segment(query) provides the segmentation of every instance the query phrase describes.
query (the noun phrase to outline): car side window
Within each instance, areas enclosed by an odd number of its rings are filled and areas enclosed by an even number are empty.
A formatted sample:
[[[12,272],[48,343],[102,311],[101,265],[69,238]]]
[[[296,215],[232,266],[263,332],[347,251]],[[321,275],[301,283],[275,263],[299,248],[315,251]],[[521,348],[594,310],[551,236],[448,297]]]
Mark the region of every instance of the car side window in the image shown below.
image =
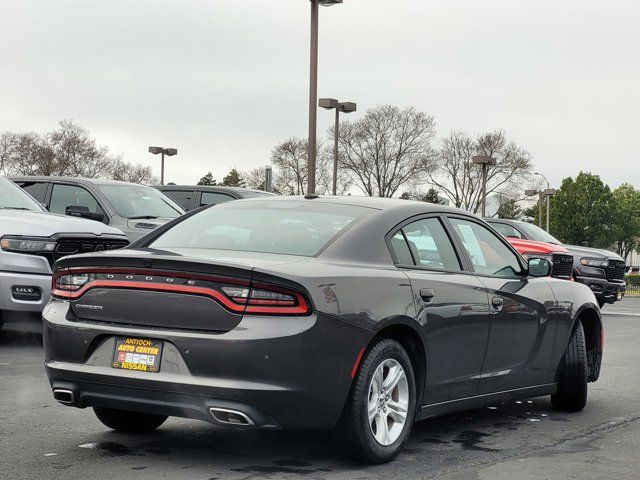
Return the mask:
[[[170,198],[179,205],[186,211],[187,211],[193,208],[192,201],[195,193],[193,191],[181,190],[162,190],[162,193]]]
[[[37,182],[23,182],[19,185],[35,199],[40,203],[44,203],[45,201],[47,187],[47,183]]]
[[[402,232],[403,231],[397,231],[391,239],[391,248],[396,258],[397,264],[402,265],[414,265],[413,258],[407,242]]]
[[[456,218],[449,218],[455,232],[471,260],[475,272],[482,274],[503,277],[512,277],[521,274],[523,270],[517,256],[492,232],[484,226],[474,222]]]
[[[59,184],[54,184],[50,201],[49,210],[53,213],[66,214],[66,208],[71,205],[84,206],[88,208],[90,212],[97,213],[104,213],[93,196],[84,188],[71,185]]]
[[[460,271],[461,267],[454,248],[443,226],[438,218],[427,218],[412,223],[404,227],[392,237],[391,244],[399,264],[409,265],[414,264],[431,269],[451,271]],[[406,259],[406,263],[401,260]]]
[[[495,229],[502,235],[507,238],[513,238],[522,239],[523,237],[521,233],[517,229],[510,225],[504,223],[494,222],[490,222],[491,226]]]
[[[202,192],[201,201],[201,206],[210,205],[214,205],[234,200],[234,197],[226,194],[221,193],[209,192]]]

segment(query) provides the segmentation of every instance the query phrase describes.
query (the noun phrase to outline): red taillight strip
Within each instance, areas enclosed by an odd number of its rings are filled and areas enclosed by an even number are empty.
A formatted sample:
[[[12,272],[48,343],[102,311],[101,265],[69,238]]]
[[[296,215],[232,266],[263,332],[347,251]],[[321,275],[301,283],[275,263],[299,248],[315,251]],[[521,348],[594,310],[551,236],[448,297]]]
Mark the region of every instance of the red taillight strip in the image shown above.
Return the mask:
[[[218,290],[210,288],[185,285],[166,284],[124,280],[94,280],[84,285],[76,291],[70,291],[56,288],[56,282],[59,277],[64,275],[98,273],[108,273],[138,275],[147,275],[157,277],[162,277],[190,279],[198,279],[227,284],[236,284],[249,287],[250,282],[246,280],[202,275],[195,275],[179,272],[164,272],[149,270],[97,269],[73,268],[56,271],[52,280],[52,296],[73,300],[78,299],[88,291],[95,288],[118,288],[154,291],[160,291],[207,296],[218,302],[233,312],[253,314],[277,314],[300,315],[309,313],[309,307],[303,295],[295,291],[291,291],[274,286],[263,284],[252,287],[271,291],[280,292],[296,297],[297,305],[275,305],[267,303],[274,301],[258,299],[243,299],[244,303],[237,303]]]
[[[58,289],[53,289],[51,294],[57,297],[73,300],[81,297],[89,290],[102,287],[107,288],[120,288],[153,291],[164,291],[169,292],[200,295],[209,297],[221,303],[229,309],[235,312],[242,313],[245,309],[244,305],[237,304],[216,290],[204,287],[189,286],[189,285],[156,284],[134,281],[100,280],[95,280],[86,284],[76,291],[70,291]]]

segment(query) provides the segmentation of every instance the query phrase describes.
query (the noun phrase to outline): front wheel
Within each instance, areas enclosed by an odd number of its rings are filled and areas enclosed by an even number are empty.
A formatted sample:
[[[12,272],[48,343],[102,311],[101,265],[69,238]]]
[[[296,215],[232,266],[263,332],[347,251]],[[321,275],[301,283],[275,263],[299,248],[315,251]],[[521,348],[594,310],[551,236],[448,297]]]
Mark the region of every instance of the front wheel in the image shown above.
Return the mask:
[[[583,327],[580,321],[578,321],[571,335],[569,343],[560,364],[560,368],[558,382],[558,388],[556,394],[551,396],[552,405],[555,409],[563,411],[574,412],[580,411],[585,407],[587,399],[588,366],[585,339]]]
[[[415,418],[416,398],[415,381],[411,361],[406,351],[400,343],[392,339],[381,339],[372,345],[364,357],[354,379],[351,391],[338,427],[339,439],[349,453],[360,460],[372,463],[383,463],[391,461],[400,453],[408,438]]]
[[[166,416],[135,412],[98,407],[93,407],[94,411],[98,419],[106,426],[114,430],[133,433],[141,433],[150,432],[156,429],[164,423],[168,417]]]

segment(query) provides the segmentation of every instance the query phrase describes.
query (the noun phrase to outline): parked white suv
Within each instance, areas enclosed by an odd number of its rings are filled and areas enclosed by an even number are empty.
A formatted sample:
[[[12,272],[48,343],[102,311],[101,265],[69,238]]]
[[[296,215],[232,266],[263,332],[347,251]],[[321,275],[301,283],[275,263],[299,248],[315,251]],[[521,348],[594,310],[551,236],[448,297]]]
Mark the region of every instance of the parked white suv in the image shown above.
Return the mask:
[[[18,320],[29,316],[39,317],[44,306],[49,301],[51,278],[51,265],[61,257],[72,254],[108,250],[124,247],[129,243],[126,237],[121,231],[96,221],[51,214],[28,194],[6,178],[0,177],[0,328],[4,322]]]

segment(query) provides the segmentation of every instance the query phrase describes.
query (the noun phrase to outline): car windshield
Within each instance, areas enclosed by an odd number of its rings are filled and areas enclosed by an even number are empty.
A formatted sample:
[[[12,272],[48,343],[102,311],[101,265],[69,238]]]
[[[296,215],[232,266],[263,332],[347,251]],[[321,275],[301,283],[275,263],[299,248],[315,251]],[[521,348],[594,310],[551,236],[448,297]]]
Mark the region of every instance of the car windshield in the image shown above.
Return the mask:
[[[560,245],[563,243],[541,228],[535,225],[524,222],[519,222],[517,226],[521,230],[526,234],[527,238],[531,240],[550,243]]]
[[[129,219],[176,218],[185,213],[180,206],[159,191],[151,187],[124,184],[122,185],[100,185],[99,188],[109,201],[119,216]]]
[[[368,208],[346,205],[304,201],[263,201],[259,200],[223,203],[205,210],[179,223],[151,243],[148,247],[172,251],[192,249],[190,254],[198,256],[197,250],[213,249],[308,256],[315,256],[335,238],[356,222],[375,211]]]
[[[43,212],[44,208],[36,201],[18,186],[12,182],[4,178],[0,178],[0,210],[26,210],[38,212]]]

